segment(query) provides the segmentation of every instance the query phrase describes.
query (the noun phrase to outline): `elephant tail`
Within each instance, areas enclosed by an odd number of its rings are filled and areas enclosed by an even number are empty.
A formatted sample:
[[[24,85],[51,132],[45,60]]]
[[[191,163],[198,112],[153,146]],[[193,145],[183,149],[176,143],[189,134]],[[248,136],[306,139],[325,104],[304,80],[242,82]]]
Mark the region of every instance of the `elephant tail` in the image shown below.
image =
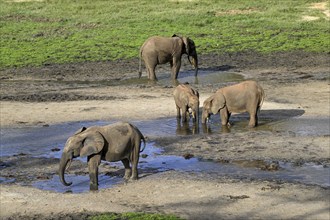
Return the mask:
[[[146,143],[145,138],[141,133],[141,140],[143,141],[144,145],[142,150],[140,150],[140,153],[143,152],[146,146]]]
[[[139,145],[140,145],[139,147],[141,147],[141,141],[142,140],[144,144],[143,149],[139,151],[139,153],[143,152],[146,146],[146,141],[144,136],[141,132],[135,125],[131,124],[130,125],[133,129],[134,130],[135,130],[140,138],[140,140],[135,139],[137,140],[135,141],[139,141]]]
[[[258,89],[259,90],[260,98],[260,100],[258,108],[259,110],[262,106],[265,98],[265,94],[263,89],[260,85]]]

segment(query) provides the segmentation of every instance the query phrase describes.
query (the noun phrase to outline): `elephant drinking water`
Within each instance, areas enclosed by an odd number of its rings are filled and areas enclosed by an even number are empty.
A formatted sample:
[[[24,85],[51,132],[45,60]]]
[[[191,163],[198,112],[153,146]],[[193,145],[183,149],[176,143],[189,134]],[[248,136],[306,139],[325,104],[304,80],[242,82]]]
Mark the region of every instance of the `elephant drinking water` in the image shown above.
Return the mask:
[[[69,162],[71,163],[72,159],[76,157],[87,157],[90,180],[90,190],[98,190],[98,167],[101,161],[104,160],[111,162],[120,161],[124,164],[125,170],[125,179],[138,179],[138,174],[137,167],[139,159],[139,153],[143,151],[145,147],[145,139],[141,132],[133,124],[120,122],[111,125],[103,126],[94,126],[87,128],[83,127],[67,140],[61,158],[59,168],[59,174],[61,182],[65,185],[68,186],[72,184],[65,181],[64,174],[66,168]],[[143,140],[144,144],[142,151],[140,151],[141,145],[141,140]],[[130,166],[131,163],[132,169]]]
[[[144,61],[147,69],[148,75],[149,80],[157,80],[155,73],[155,67],[160,64],[170,63],[171,69],[171,76],[172,80],[176,80],[181,66],[181,58],[183,54],[187,54],[189,62],[194,66],[195,70],[195,76],[197,76],[198,68],[198,61],[196,49],[194,41],[186,37],[180,37],[176,35],[171,36],[173,37],[165,37],[155,36],[151,37],[144,42],[140,49],[139,74],[140,78],[142,74],[141,67],[141,57]]]
[[[189,109],[191,109],[193,120],[198,126],[199,122],[199,94],[197,90],[192,88],[190,85],[186,84],[180,84],[174,89],[173,94],[177,111],[177,119],[181,119],[182,116],[182,121],[185,122],[187,121],[187,115],[189,120]],[[181,109],[181,113],[180,115],[180,111]]]
[[[257,115],[258,111],[261,107],[265,96],[263,88],[255,81],[245,81],[240,83],[222,88],[216,91],[217,92],[204,101],[203,106],[202,123],[205,124],[211,113],[216,114],[220,111],[221,122],[223,126],[229,125],[229,118],[232,113],[237,113],[248,112],[250,116],[249,127],[255,127],[258,123],[258,119]]]

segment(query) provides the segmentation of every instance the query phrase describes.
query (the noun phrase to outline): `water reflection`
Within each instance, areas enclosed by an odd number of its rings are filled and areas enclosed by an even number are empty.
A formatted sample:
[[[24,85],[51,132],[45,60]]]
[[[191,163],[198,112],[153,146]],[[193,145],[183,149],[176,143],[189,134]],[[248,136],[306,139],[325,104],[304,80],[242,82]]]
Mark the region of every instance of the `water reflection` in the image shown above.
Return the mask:
[[[244,80],[244,76],[236,73],[218,71],[208,70],[202,70],[204,69],[200,70],[197,77],[193,76],[195,75],[188,72],[183,72],[179,74],[178,82],[183,83],[187,82],[190,84],[199,84],[204,85],[221,83],[230,82],[239,82]],[[168,85],[172,83],[168,76],[164,76],[159,78],[159,83],[164,85]]]
[[[190,125],[189,121],[183,122],[182,123],[180,119],[177,119],[176,134],[179,135],[191,135],[198,134],[199,132],[199,125],[195,123],[191,123]]]

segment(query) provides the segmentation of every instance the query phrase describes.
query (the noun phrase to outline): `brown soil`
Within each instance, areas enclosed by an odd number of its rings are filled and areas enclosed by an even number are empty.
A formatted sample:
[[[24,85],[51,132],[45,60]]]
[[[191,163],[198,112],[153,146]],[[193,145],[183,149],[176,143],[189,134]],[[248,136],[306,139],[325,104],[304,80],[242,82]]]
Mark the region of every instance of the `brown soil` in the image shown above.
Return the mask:
[[[330,201],[329,196],[329,188],[295,183],[235,178],[207,173],[172,171],[158,172],[144,170],[139,181],[120,184],[108,189],[102,189],[95,193],[90,192],[78,194],[49,192],[33,188],[30,184],[43,179],[49,179],[57,173],[58,159],[50,158],[37,158],[26,155],[15,155],[0,158],[1,177],[15,178],[15,182],[1,183],[1,219],[81,219],[100,212],[150,212],[174,214],[183,218],[194,219],[329,219]],[[138,59],[92,63],[88,62],[84,63],[1,70],[0,105],[1,129],[6,129],[33,126],[41,127],[64,122],[103,120],[151,120],[163,117],[175,117],[176,112],[172,96],[173,86],[165,83],[149,84],[145,78],[138,79]],[[247,79],[257,80],[265,90],[266,98],[260,114],[271,114],[275,119],[308,118],[328,119],[329,115],[330,94],[329,85],[329,54],[297,52],[263,55],[252,53],[246,53],[219,55],[200,55],[200,71],[210,71],[231,72],[243,75]],[[246,166],[245,161],[257,161],[256,168],[265,169],[268,165],[259,161],[289,161],[295,163],[315,162],[326,166],[330,165],[329,131],[325,131],[322,135],[297,135],[289,131],[255,130],[244,129],[236,132],[223,133],[218,131],[185,136],[181,135],[168,137],[145,134],[168,154],[190,157],[196,157],[217,162],[230,163]],[[192,85],[199,90],[201,103],[218,88],[235,82]],[[123,176],[123,170],[107,164],[101,164],[101,174],[110,172],[114,175]],[[70,172],[77,175],[87,173],[86,163],[75,161]],[[169,66],[163,65],[156,69],[158,78],[169,78]],[[179,77],[193,72],[185,57]],[[245,116],[235,117],[235,121],[248,120]],[[244,122],[233,126],[245,126]]]

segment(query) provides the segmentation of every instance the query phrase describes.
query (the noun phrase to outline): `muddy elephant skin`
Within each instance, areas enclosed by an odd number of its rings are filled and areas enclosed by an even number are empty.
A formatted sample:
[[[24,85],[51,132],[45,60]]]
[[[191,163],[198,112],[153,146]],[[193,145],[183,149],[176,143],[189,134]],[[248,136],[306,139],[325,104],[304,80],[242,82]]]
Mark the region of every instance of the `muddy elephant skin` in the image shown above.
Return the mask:
[[[87,128],[84,127],[80,129],[72,136],[66,142],[61,158],[59,168],[59,174],[61,182],[67,186],[73,184],[65,182],[64,173],[69,161],[71,165],[72,159],[76,157],[87,157],[90,180],[90,190],[98,190],[98,167],[101,161],[104,160],[111,162],[120,161],[124,164],[125,170],[125,179],[132,179],[136,180],[138,177],[138,172],[137,167],[139,159],[139,153],[143,151],[145,147],[145,139],[141,132],[133,125],[129,123],[119,122],[111,125],[101,126],[94,126]],[[141,139],[144,143],[144,147],[141,151]]]

